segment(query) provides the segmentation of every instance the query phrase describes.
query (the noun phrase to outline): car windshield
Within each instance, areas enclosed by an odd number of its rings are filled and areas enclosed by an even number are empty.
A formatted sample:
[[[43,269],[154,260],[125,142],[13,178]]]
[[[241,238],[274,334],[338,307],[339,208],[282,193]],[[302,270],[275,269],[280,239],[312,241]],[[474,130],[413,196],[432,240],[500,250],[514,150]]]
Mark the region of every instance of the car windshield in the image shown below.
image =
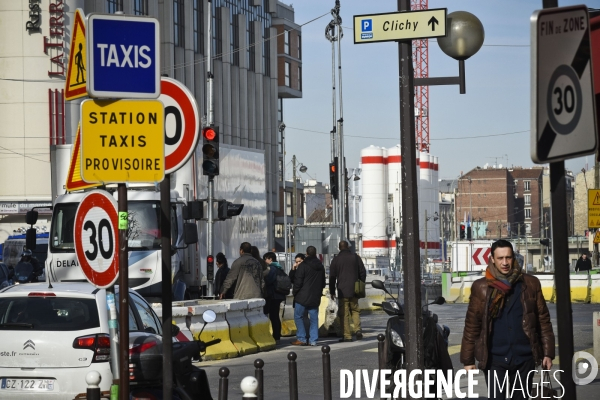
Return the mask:
[[[160,209],[158,201],[130,201],[128,204],[129,225],[128,230],[128,245],[130,250],[143,250],[160,249],[161,240],[160,229]],[[78,203],[57,203],[54,208],[51,231],[51,252],[74,252],[74,239],[73,234],[75,218]]]
[[[54,207],[51,230],[51,252],[74,252],[74,238],[73,236],[75,216],[78,205],[78,203],[57,203]]]
[[[160,205],[158,201],[130,201],[128,204],[128,215],[129,219],[128,230],[128,245],[130,250],[143,250],[160,249],[161,242],[160,225]]]
[[[39,297],[0,297],[0,330],[23,330],[46,331],[71,331],[95,328],[100,326],[97,306],[95,299],[63,297]]]

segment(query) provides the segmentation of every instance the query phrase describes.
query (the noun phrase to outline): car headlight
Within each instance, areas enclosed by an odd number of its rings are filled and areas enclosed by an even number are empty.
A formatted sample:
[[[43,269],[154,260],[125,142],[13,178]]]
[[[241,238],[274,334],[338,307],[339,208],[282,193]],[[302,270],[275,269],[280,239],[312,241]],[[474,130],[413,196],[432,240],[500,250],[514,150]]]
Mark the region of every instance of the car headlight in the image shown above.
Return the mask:
[[[392,341],[393,344],[398,347],[404,347],[403,341],[401,337],[396,331],[392,330],[390,330]]]

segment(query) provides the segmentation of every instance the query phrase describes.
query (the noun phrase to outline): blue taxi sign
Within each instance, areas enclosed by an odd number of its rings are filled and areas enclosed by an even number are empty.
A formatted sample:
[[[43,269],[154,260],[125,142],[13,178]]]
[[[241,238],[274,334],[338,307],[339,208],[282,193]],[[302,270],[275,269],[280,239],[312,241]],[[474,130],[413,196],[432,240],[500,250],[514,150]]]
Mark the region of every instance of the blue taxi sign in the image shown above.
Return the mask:
[[[154,18],[143,16],[134,16],[98,14],[89,14],[87,18],[87,60],[88,74],[87,90],[90,97],[101,98],[157,99],[160,94],[160,48],[159,21]]]

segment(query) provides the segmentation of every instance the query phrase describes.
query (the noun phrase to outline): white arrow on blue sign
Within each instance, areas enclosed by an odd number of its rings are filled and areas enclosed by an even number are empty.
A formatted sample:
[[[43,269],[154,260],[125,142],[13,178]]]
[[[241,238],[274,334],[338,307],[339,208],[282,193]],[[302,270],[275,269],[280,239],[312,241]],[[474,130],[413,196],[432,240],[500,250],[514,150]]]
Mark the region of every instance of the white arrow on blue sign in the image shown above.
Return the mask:
[[[87,90],[90,97],[101,98],[116,98],[157,99],[160,94],[160,50],[159,23],[158,19],[142,16],[134,16],[98,14],[89,14],[87,18],[87,75],[88,79]]]

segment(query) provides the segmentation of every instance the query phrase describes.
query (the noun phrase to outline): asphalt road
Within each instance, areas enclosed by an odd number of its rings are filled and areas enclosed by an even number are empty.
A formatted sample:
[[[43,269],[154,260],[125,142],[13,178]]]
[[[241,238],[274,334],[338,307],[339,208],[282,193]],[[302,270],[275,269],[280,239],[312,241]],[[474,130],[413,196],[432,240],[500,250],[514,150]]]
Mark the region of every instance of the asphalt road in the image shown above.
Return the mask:
[[[259,358],[264,361],[265,400],[279,400],[289,398],[289,372],[287,356],[290,351],[297,353],[298,388],[299,400],[323,399],[323,376],[321,347],[297,347],[289,344],[294,338],[283,338],[276,350],[233,359],[203,362],[198,365],[206,370],[211,384],[211,391],[214,399],[218,398],[219,368],[226,367],[230,370],[229,381],[229,399],[241,399],[240,381],[245,377],[254,375],[254,361]],[[340,369],[347,369],[353,371],[360,369],[368,370],[369,374],[378,366],[377,343],[376,336],[384,330],[388,316],[382,313],[361,316],[364,337],[362,341],[347,343],[339,343],[337,337],[321,338],[318,345],[329,345],[331,349],[331,379],[333,398],[340,399]],[[431,306],[431,310],[438,314],[440,323],[450,327],[449,349],[455,370],[462,367],[459,361],[460,346],[464,324],[464,318],[467,308],[467,304],[447,304],[440,306]],[[573,304],[573,327],[575,352],[582,350],[590,352],[593,346],[592,329],[592,311],[600,311],[600,304]],[[578,399],[597,398],[600,390],[600,379],[586,386],[577,386]],[[486,387],[483,375],[479,373],[477,391],[484,400]],[[555,333],[557,333],[556,308],[554,304],[548,304]],[[351,397],[368,399],[363,386],[360,397]],[[379,398],[378,392],[375,398]]]

